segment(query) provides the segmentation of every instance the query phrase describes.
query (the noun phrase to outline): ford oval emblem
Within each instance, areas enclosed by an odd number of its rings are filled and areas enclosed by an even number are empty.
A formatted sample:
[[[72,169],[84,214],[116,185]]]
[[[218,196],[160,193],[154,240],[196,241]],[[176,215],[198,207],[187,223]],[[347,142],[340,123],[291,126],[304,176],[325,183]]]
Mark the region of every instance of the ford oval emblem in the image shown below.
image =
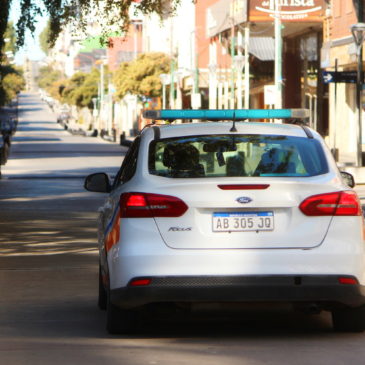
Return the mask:
[[[236,199],[237,202],[242,204],[246,204],[252,202],[252,199],[249,197],[240,197]]]

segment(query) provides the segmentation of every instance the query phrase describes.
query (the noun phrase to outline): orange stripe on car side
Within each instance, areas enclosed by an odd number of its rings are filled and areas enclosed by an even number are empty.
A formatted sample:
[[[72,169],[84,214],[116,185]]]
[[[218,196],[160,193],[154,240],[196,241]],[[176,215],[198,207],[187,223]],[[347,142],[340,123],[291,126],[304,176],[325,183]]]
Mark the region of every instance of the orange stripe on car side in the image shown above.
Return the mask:
[[[106,252],[109,252],[112,247],[119,241],[120,237],[120,212],[118,212],[115,217],[114,220],[113,225],[109,233],[107,234],[105,242],[105,246]]]

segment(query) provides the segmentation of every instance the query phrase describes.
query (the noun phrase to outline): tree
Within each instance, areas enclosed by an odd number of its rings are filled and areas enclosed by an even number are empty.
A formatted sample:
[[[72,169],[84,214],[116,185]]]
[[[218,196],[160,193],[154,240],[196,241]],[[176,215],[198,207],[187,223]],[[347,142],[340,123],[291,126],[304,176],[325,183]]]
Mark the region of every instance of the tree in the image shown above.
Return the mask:
[[[1,10],[0,15],[0,63],[1,63],[3,55],[4,50],[3,50],[5,42],[5,34],[8,24],[8,20],[10,11],[11,1],[13,0],[0,0],[0,6]]]
[[[4,51],[7,52],[12,52],[14,55],[16,51],[16,33],[13,22],[9,22],[6,29],[4,36],[5,40]]]
[[[94,68],[90,73],[79,72],[73,75],[70,79],[66,81],[65,86],[62,92],[62,101],[69,104],[75,105],[81,108],[84,107],[93,108],[92,98],[97,97],[98,93],[98,82],[100,78],[100,74],[98,70]]]
[[[15,52],[16,48],[16,34],[12,21],[7,26],[4,35],[4,39],[0,51],[0,106],[4,105],[10,102],[25,86],[25,82],[22,70],[15,66],[11,65],[10,61]]]
[[[134,5],[136,10],[146,15],[154,12],[163,17],[175,11],[182,0],[106,0],[102,1],[98,0],[72,0],[68,1],[54,0],[18,0],[20,3],[21,15],[17,23],[17,42],[18,46],[24,45],[25,33],[27,29],[34,33],[37,16],[49,16],[50,23],[50,29],[48,42],[52,47],[58,35],[64,26],[68,24],[72,24],[77,25],[77,28],[85,29],[91,14],[95,16],[104,27],[105,33],[109,31],[111,26],[116,26],[118,29],[127,30],[130,22],[129,15],[130,6]],[[4,35],[8,21],[10,7],[13,0],[0,0],[0,49],[1,51],[4,43]]]
[[[50,23],[48,20],[47,24],[40,34],[39,37],[39,44],[42,51],[47,55],[48,55],[50,49],[50,45],[48,41],[50,38]]]
[[[38,85],[41,89],[45,89],[49,92],[48,88],[55,82],[63,78],[62,72],[58,70],[54,70],[51,66],[43,66],[45,67],[41,67],[39,71],[39,75],[37,79]]]
[[[155,53],[148,53],[140,55],[137,59],[131,62],[122,63],[117,71],[115,72],[113,80],[116,88],[116,95],[118,98],[122,98],[128,93],[150,97],[161,96],[161,82],[159,76],[162,73],[168,73],[170,68],[170,59],[166,54],[157,52]]]
[[[1,79],[0,88],[0,105],[4,105],[10,102],[25,86],[25,82],[22,71],[20,68],[10,65],[0,66],[0,81]]]
[[[24,89],[25,85],[25,81],[23,77],[18,73],[17,72],[13,72],[8,74],[3,78],[2,83],[3,88],[5,92],[5,103],[9,103],[12,99],[14,99],[19,92]]]
[[[0,51],[0,64],[2,63],[4,64],[9,63],[8,60],[8,55],[14,55],[16,50],[16,32],[14,27],[13,22],[9,22],[6,28],[4,35],[4,41],[2,47]]]

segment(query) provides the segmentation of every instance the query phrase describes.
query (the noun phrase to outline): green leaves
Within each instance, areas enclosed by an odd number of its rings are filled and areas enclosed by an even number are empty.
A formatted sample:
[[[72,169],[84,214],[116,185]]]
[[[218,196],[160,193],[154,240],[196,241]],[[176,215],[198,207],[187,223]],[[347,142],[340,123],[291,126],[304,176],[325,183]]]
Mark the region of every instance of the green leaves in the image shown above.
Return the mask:
[[[20,0],[21,15],[16,26],[17,28],[17,44],[19,47],[24,45],[25,33],[28,28],[33,34],[38,16],[48,16],[50,24],[48,41],[51,48],[53,46],[61,30],[68,24],[76,25],[76,29],[82,30],[86,29],[90,16],[98,20],[99,24],[104,28],[102,32],[105,36],[112,28],[119,31],[127,30],[130,23],[129,13],[131,6],[135,13],[147,15],[153,13],[159,14],[162,18],[175,11],[181,0],[102,0],[72,0],[68,1],[58,0]],[[1,0],[0,5],[0,49],[2,46],[5,29],[8,22],[9,12],[12,0]]]
[[[81,108],[86,107],[93,108],[92,98],[97,97],[98,93],[98,84],[100,76],[98,70],[94,69],[89,74],[81,72],[76,73],[71,79],[65,81],[64,86],[61,93],[61,102],[75,105]]]
[[[24,89],[25,85],[25,81],[21,70],[16,67],[9,65],[5,66],[0,66],[0,79],[2,80],[0,86],[0,105],[4,105],[8,103],[16,97],[17,93]]]
[[[162,73],[168,73],[170,68],[170,59],[165,53],[147,53],[139,55],[135,61],[127,63],[123,63],[115,73],[113,80],[116,87],[116,94],[118,98],[122,98],[128,93],[142,96],[155,97],[161,95],[161,82],[159,76]]]
[[[116,90],[115,96],[120,99],[129,93],[143,97],[155,97],[160,96],[162,87],[160,77],[160,73],[169,73],[170,69],[170,59],[165,53],[146,53],[139,56],[133,62],[123,62],[118,69],[112,76],[105,67],[104,76],[104,88],[107,86],[111,76]],[[38,83],[41,88],[45,89],[55,98],[64,103],[75,105],[79,107],[86,107],[93,108],[92,98],[98,96],[100,84],[100,71],[95,68],[89,73],[78,72],[69,79],[63,79],[62,74],[58,71],[53,70],[49,65],[48,67],[41,68]]]

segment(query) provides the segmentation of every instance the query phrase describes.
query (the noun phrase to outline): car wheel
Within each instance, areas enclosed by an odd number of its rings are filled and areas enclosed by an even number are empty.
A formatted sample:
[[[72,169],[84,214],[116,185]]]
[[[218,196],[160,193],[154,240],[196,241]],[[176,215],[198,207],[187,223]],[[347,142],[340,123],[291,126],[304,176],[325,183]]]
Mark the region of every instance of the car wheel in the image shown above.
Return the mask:
[[[110,291],[108,291],[107,306],[107,325],[106,325],[108,333],[113,334],[122,334],[131,333],[135,331],[136,327],[136,314],[134,311],[122,309],[116,306],[111,302],[110,297]]]
[[[332,311],[332,317],[333,325],[335,330],[341,332],[363,332],[365,328],[365,306],[355,308],[349,308],[337,309]]]
[[[106,310],[107,308],[107,292],[105,289],[102,279],[101,270],[100,265],[99,267],[99,284],[98,303],[98,307],[102,310]]]

